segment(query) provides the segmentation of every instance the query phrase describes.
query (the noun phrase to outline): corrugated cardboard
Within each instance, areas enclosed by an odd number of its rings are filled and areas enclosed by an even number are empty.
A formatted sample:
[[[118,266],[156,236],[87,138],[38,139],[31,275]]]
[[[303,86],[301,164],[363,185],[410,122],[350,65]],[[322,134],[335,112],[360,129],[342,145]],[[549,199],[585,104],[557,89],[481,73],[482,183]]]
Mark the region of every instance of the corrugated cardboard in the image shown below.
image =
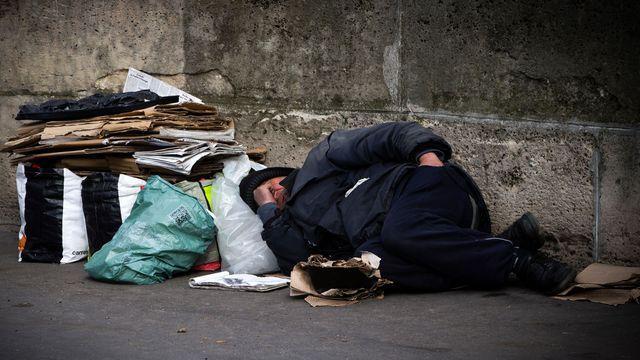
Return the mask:
[[[576,276],[576,284],[570,287],[554,298],[563,300],[582,301],[587,301],[601,303],[611,305],[618,305],[635,302],[640,302],[640,267],[628,267],[594,263],[589,266]]]
[[[382,298],[384,286],[391,283],[391,281],[380,278],[379,266],[380,258],[373,254],[365,252],[360,258],[356,257],[346,260],[329,260],[320,255],[313,255],[305,262],[301,262],[296,265],[291,273],[290,296],[297,297],[305,296],[305,301],[312,306],[343,306],[356,303],[361,300],[371,298]]]
[[[100,116],[84,119],[62,120],[34,123],[24,123],[18,130],[17,135],[0,147],[0,151],[11,152],[10,163],[33,162],[40,166],[64,166],[79,171],[110,171],[145,178],[152,174],[158,174],[171,181],[194,180],[214,174],[222,169],[224,158],[245,153],[244,148],[235,141],[234,119],[220,116],[215,107],[194,103],[160,105],[120,114]],[[207,147],[196,158],[184,158],[179,152],[191,146]],[[248,153],[250,158],[258,162],[265,162],[266,148],[260,148]],[[166,150],[173,148],[178,153],[166,154]],[[190,162],[183,166],[182,160]]]
[[[640,267],[631,267],[619,266],[597,263],[595,263],[590,265],[576,276],[576,283],[607,285],[640,284]]]
[[[565,291],[562,296],[557,296],[555,297],[562,300],[581,301],[587,301],[605,304],[615,306],[633,302],[640,303],[640,289],[628,289],[606,288],[598,285],[586,286],[591,284],[578,284]]]

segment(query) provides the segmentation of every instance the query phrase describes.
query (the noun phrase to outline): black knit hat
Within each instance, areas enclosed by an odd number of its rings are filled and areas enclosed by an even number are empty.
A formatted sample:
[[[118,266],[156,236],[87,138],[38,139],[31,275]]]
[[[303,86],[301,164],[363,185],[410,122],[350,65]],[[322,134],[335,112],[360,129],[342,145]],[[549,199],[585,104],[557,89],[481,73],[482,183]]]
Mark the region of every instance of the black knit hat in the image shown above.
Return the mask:
[[[252,171],[240,182],[240,193],[241,197],[251,208],[256,213],[258,206],[253,197],[253,191],[264,182],[270,179],[283,176],[288,176],[295,168],[281,167],[272,167],[257,171]]]

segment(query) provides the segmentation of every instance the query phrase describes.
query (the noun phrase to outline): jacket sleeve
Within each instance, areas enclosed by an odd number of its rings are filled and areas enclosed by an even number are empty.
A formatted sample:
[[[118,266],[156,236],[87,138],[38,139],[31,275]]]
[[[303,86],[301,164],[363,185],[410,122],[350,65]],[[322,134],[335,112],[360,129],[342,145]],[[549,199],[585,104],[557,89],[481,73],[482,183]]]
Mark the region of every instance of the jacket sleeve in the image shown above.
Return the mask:
[[[418,155],[427,151],[433,151],[440,152],[444,162],[451,157],[451,147],[443,138],[435,134],[430,130],[414,122],[394,122],[361,129],[334,131],[328,139],[328,149],[326,155],[327,159],[335,165],[342,168],[358,168],[381,162],[415,163]]]
[[[306,261],[310,255],[305,241],[300,230],[293,224],[289,220],[289,214],[285,211],[280,215],[272,218],[264,224],[264,229],[262,233],[262,237],[276,257],[279,266],[281,270],[285,275],[289,275],[294,266],[301,261]]]

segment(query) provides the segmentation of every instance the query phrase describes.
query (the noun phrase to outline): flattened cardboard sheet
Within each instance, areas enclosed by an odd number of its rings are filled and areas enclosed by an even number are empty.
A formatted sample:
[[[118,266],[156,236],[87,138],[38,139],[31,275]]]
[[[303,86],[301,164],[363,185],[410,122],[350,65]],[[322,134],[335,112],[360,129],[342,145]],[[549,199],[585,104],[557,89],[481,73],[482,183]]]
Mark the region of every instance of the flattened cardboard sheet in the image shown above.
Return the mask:
[[[627,267],[595,263],[590,265],[576,276],[576,284],[563,291],[559,295],[554,297],[561,300],[582,301],[587,301],[605,304],[614,306],[629,303],[640,303],[640,267]]]
[[[595,285],[596,287],[583,288],[581,283],[572,287],[567,295],[558,296],[554,297],[561,300],[582,301],[586,301],[600,303],[615,306],[630,303],[640,303],[640,289],[626,289],[606,288]]]
[[[640,285],[640,267],[631,267],[619,266],[597,263],[595,263],[588,266],[576,276],[576,282],[579,283],[598,284],[603,285],[628,284],[633,284]]]

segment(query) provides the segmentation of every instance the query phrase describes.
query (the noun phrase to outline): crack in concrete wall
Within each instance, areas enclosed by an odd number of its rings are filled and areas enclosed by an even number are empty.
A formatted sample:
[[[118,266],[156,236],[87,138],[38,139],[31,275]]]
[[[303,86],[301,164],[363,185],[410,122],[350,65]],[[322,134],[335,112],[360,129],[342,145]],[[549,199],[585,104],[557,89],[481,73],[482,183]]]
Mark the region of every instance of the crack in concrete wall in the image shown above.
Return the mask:
[[[398,107],[401,106],[400,93],[401,61],[400,58],[400,52],[401,42],[398,35],[398,37],[392,45],[386,46],[384,50],[383,76],[391,98],[393,99],[393,103]]]
[[[397,0],[396,17],[396,27],[394,37],[394,41],[391,45],[385,46],[383,58],[383,77],[391,98],[396,108],[401,109],[403,105],[402,95],[403,91],[402,86],[402,36],[403,29],[402,24],[402,0]]]
[[[592,248],[593,261],[598,262],[600,259],[600,228],[601,206],[601,154],[598,140],[593,151],[592,167],[593,177],[594,211],[593,238]]]
[[[402,52],[402,0],[397,0],[396,17],[396,27],[393,42],[391,45],[385,46],[382,66],[384,81],[389,91],[389,95],[397,109],[402,107],[401,90],[402,68],[402,60],[401,56]]]

